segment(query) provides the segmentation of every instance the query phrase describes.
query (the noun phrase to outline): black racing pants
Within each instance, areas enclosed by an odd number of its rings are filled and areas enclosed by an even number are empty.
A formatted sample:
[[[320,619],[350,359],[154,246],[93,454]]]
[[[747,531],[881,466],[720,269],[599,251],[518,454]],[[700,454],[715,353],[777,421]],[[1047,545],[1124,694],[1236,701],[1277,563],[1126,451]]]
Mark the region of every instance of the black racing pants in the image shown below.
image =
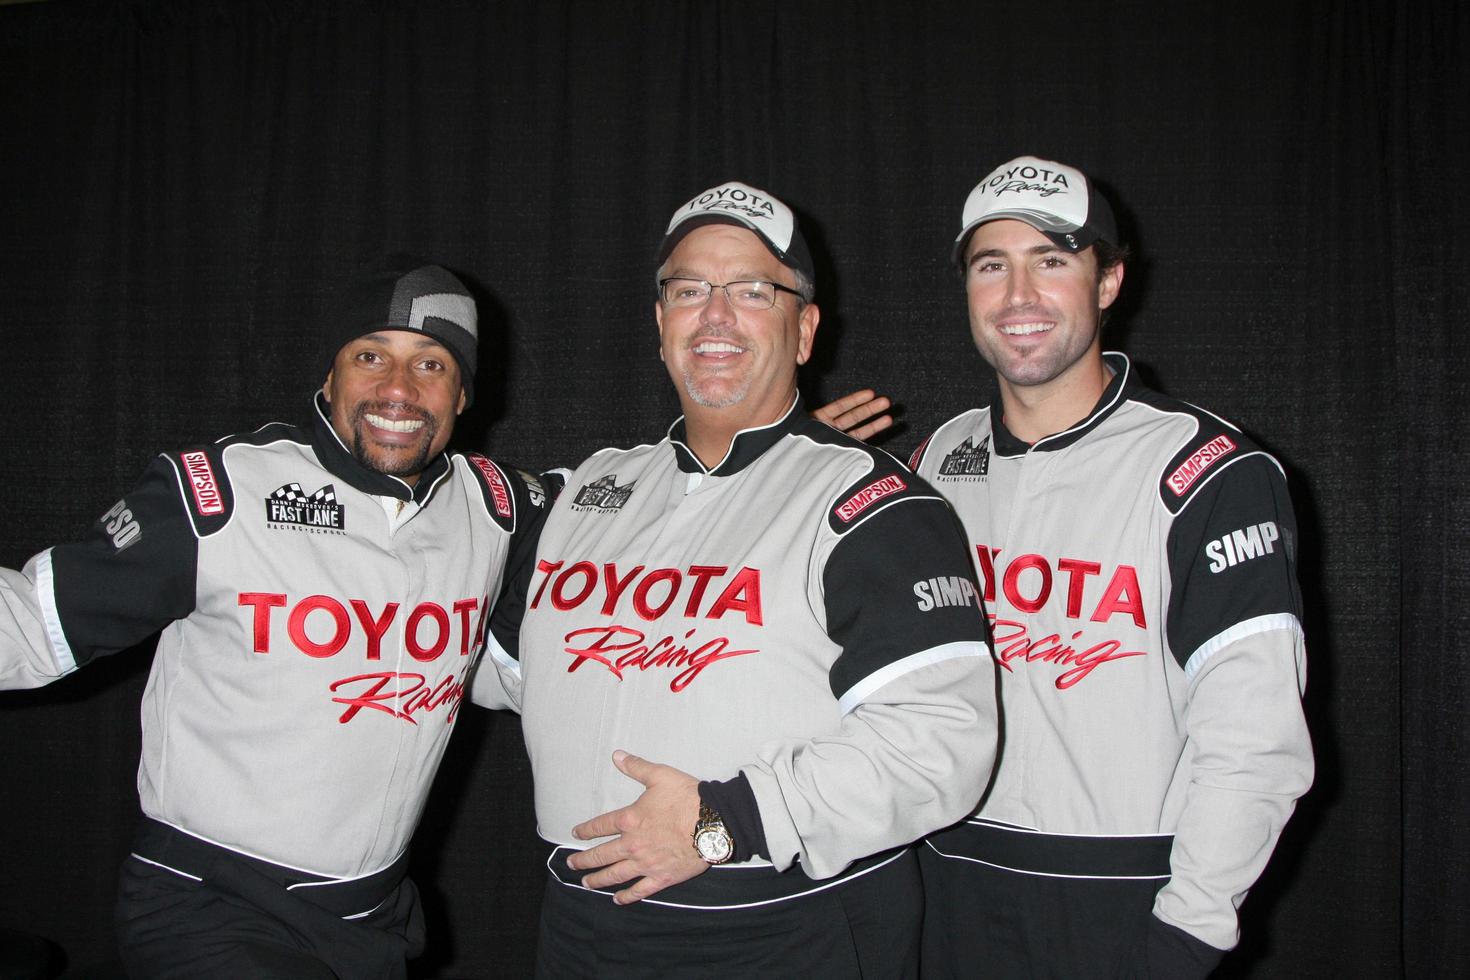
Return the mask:
[[[121,956],[132,980],[334,980],[400,980],[406,976],[406,960],[422,951],[424,927],[417,891],[405,876],[406,854],[390,868],[366,878],[340,881],[325,879],[231,852],[145,818],[135,839],[133,852],[122,867],[116,919]]]
[[[631,906],[614,906],[609,892],[587,890],[578,884],[582,874],[565,868],[566,849],[557,849],[549,863],[551,871],[542,908],[536,975],[544,980],[572,978],[703,978],[772,977],[897,980],[916,977],[922,894],[915,857],[910,849],[861,862],[834,883],[806,879],[798,869],[780,873],[768,868],[719,867]]]
[[[1103,837],[1049,835],[982,821],[970,821],[932,835],[918,850],[925,894],[925,917],[921,963],[924,980],[946,980],[980,976],[1004,980],[1200,980],[1216,967],[1223,952],[1154,916],[1154,897],[1169,880],[1169,857],[1173,836]]]
[[[933,835],[918,849],[926,906],[921,959],[923,977],[927,980],[984,977],[999,980],[1080,980],[1148,976],[1146,951],[1155,895],[1168,880],[1171,838],[1066,838],[1029,832],[1020,833],[969,823]]]

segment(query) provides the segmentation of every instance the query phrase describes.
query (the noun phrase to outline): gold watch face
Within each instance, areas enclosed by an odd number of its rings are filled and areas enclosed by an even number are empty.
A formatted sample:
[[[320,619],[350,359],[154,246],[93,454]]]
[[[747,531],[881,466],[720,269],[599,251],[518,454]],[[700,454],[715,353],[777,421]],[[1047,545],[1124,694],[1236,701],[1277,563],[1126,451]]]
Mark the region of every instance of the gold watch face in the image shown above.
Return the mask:
[[[708,863],[717,864],[728,860],[732,853],[732,842],[728,833],[722,826],[702,829],[695,838],[695,846],[700,856]]]

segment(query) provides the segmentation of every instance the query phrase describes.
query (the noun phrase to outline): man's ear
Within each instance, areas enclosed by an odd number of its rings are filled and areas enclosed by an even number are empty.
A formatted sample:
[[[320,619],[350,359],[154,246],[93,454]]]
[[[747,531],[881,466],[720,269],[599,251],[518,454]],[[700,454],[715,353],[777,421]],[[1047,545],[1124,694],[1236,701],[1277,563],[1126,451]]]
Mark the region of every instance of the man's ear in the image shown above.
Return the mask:
[[[321,392],[325,400],[329,405],[331,402],[331,395],[330,391],[333,378],[333,371],[329,370],[328,374],[321,387]]]
[[[810,359],[812,351],[814,338],[820,319],[820,311],[816,303],[805,303],[800,314],[798,325],[799,333],[797,359],[797,365],[804,365]]]
[[[659,341],[659,352],[660,360],[664,362],[664,357],[662,348],[663,320],[663,307],[661,302],[655,301],[655,318],[658,329]]]
[[[1116,299],[1119,294],[1124,275],[1124,263],[1120,261],[1099,276],[1098,289],[1098,306],[1099,310],[1107,309]]]

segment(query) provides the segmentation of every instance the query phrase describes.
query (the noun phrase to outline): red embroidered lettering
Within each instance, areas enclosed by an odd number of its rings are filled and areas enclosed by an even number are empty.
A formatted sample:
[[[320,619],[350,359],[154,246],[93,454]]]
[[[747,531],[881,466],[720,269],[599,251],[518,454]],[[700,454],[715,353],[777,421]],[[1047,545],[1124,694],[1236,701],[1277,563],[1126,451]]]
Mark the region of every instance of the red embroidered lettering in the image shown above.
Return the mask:
[[[677,569],[665,568],[652,571],[640,582],[634,594],[634,609],[641,618],[652,621],[659,618],[673,604],[683,579]],[[652,608],[648,603],[648,595],[653,586],[661,582],[669,582],[667,593],[660,605]]]
[[[472,454],[466,457],[480,472],[490,491],[496,513],[503,518],[509,518],[512,514],[509,492],[497,467],[483,456]]]
[[[641,564],[623,572],[612,562],[595,565],[585,559],[564,567],[565,562],[539,560],[537,567],[542,582],[536,585],[530,607],[537,608],[548,591],[552,605],[559,611],[568,611],[594,601],[604,616],[611,616],[631,605],[631,612],[645,620],[657,620],[677,608],[686,618],[700,617],[702,607],[720,577],[730,574],[727,566],[692,564],[685,569],[672,567],[648,568]],[[744,566],[723,586],[708,611],[702,614],[707,618],[719,618],[731,610],[741,613],[753,625],[763,625],[759,569]],[[602,592],[600,600],[593,594],[600,588]]]
[[[743,612],[748,623],[755,625],[763,625],[763,620],[759,570],[744,566],[714,603],[709,612],[707,618],[718,619],[726,612],[732,610]]]
[[[689,567],[688,573],[695,580],[691,595],[684,609],[684,616],[692,618],[696,615],[710,579],[715,576],[723,576],[728,570],[727,566],[708,566],[694,565]]]
[[[639,564],[620,580],[617,578],[616,567],[613,563],[604,564],[604,579],[607,597],[603,604],[601,611],[603,615],[611,615],[615,608],[616,602],[631,581],[644,570],[645,566]]]
[[[405,643],[410,656],[421,662],[430,662],[438,658],[447,646],[449,630],[449,619],[446,610],[436,603],[424,602],[417,606],[410,615],[405,626]],[[426,617],[434,620],[438,627],[438,632],[432,644],[427,647],[419,643],[418,634],[419,623]]]
[[[185,468],[198,511],[203,517],[223,513],[224,506],[217,482],[207,455],[202,450],[180,454]]]
[[[581,604],[593,590],[597,583],[597,571],[591,563],[586,561],[579,561],[561,573],[553,587],[552,594],[553,605],[556,609],[565,611]],[[572,598],[568,599],[564,588],[571,577],[578,574],[584,577],[582,590]]]
[[[1001,549],[997,548],[990,548],[982,544],[975,544],[977,561],[983,584],[983,595],[986,602],[993,604],[996,599],[994,562],[994,558],[999,556]]]
[[[312,595],[301,600],[292,610],[288,618],[288,632],[294,645],[303,653],[314,658],[325,658],[333,656],[344,647],[351,632],[350,620],[343,604],[332,597],[323,595]],[[305,623],[307,616],[318,609],[324,610],[330,614],[334,625],[334,631],[330,639],[324,643],[313,641],[307,633]]]
[[[1027,554],[1014,559],[1004,572],[1003,587],[1006,597],[1018,610],[1028,613],[1038,612],[1045,604],[1050,595],[1052,583],[1050,567],[1041,555]],[[1040,588],[1033,598],[1023,597],[1020,593],[1018,583],[1021,572],[1034,568],[1041,574]]]
[[[1166,481],[1176,496],[1183,496],[1205,471],[1221,458],[1234,451],[1238,446],[1226,435],[1222,434],[1216,437],[1192,453],[1185,462],[1168,476]]]
[[[1086,575],[1100,575],[1101,565],[1097,563],[1064,558],[1057,561],[1057,570],[1068,574],[1068,585],[1066,615],[1071,618],[1078,618],[1081,614],[1081,605]]]
[[[474,599],[463,599],[453,602],[452,611],[460,616],[461,643],[460,656],[468,656],[471,649],[471,640],[472,634],[470,626],[470,613],[480,604]]]
[[[758,652],[753,649],[731,649],[728,637],[717,637],[690,649],[683,643],[676,643],[672,636],[664,636],[651,645],[645,643],[646,636],[642,631],[611,625],[573,630],[565,635],[565,652],[574,657],[566,672],[572,673],[585,662],[593,661],[601,664],[621,682],[625,668],[636,668],[641,671],[663,667],[679,669],[668,685],[673,693],[681,692],[706,668],[715,662]],[[683,637],[687,642],[696,631],[690,628]]]
[[[1114,614],[1122,613],[1129,614],[1137,627],[1146,628],[1145,616],[1136,571],[1132,566],[1120,565],[1114,574],[1091,618],[1095,622],[1104,622]]]
[[[1033,640],[1029,639],[1027,625],[1017,622],[992,618],[992,637],[996,659],[1007,672],[1013,672],[1012,662],[1058,664],[1069,668],[1058,676],[1053,685],[1059,690],[1066,690],[1076,685],[1098,667],[1111,661],[1145,655],[1145,651],[1122,651],[1120,642],[1112,639],[1091,645],[1079,652],[1072,645],[1062,643],[1057,633]],[[1073,633],[1072,641],[1080,640],[1084,634],[1080,631]]]
[[[453,675],[444,676],[432,689],[427,688],[426,678],[422,674],[388,672],[355,675],[336,681],[329,688],[334,694],[351,685],[363,685],[358,694],[331,698],[333,702],[345,705],[346,709],[338,719],[340,724],[347,724],[365,708],[382,712],[416,725],[415,713],[427,713],[447,705],[446,723],[452,723],[464,694],[463,678]],[[395,681],[402,682],[400,687],[388,688]]]
[[[387,604],[379,617],[374,619],[366,602],[360,599],[352,599],[351,605],[367,636],[367,645],[366,660],[381,660],[381,641],[383,636],[395,617],[399,606],[396,602]]]
[[[834,512],[845,523],[849,523],[864,511],[880,500],[906,489],[906,484],[898,475],[890,475],[867,485],[837,507]]]
[[[253,652],[263,654],[269,653],[270,626],[270,609],[276,607],[285,607],[287,599],[283,593],[239,593],[237,603],[240,607],[248,605],[254,607],[253,620]]]
[[[540,558],[537,565],[537,571],[545,575],[531,604],[531,608],[537,608],[540,602],[543,593],[551,580],[552,573],[562,567],[563,562],[549,562]]]

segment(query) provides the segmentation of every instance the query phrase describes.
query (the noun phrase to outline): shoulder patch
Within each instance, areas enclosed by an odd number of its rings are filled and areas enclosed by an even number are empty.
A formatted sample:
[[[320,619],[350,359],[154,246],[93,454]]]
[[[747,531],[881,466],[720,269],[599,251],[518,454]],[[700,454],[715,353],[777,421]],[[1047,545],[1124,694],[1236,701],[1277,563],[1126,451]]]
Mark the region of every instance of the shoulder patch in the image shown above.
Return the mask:
[[[1195,429],[1163,467],[1159,481],[1158,490],[1161,502],[1170,513],[1179,513],[1199,491],[1219,473],[1239,460],[1260,453],[1258,447],[1234,426],[1209,412],[1192,405],[1162,396],[1155,396],[1149,403],[1155,408],[1186,417],[1194,422]]]
[[[182,464],[185,482],[191,491],[195,510],[200,517],[216,516],[225,513],[225,506],[219,481],[216,477],[207,454],[201,449],[180,453],[179,458]]]
[[[1181,464],[1165,477],[1165,485],[1178,497],[1183,497],[1200,477],[1217,462],[1238,449],[1238,443],[1230,438],[1228,434],[1221,433],[1193,449]]]
[[[487,457],[476,453],[466,453],[465,458],[480,476],[482,490],[488,510],[497,523],[507,527],[514,524],[514,510],[511,490],[506,476],[499,466]]]
[[[907,463],[908,468],[916,473],[923,458],[925,452],[933,438],[933,433],[923,440],[910,456]]]
[[[828,525],[835,534],[842,535],[860,525],[879,512],[900,501],[917,497],[932,497],[939,500],[937,492],[923,479],[906,469],[901,462],[878,450],[869,450],[872,467],[834,496],[828,515]]]
[[[233,490],[223,464],[221,444],[217,443],[212,446],[188,449],[165,455],[175,471],[183,504],[197,536],[203,537],[221,530],[230,520],[234,506]]]
[[[908,485],[903,478],[894,473],[870,482],[837,506],[833,512],[842,523],[850,523],[865,511],[881,500],[906,489]]]
[[[542,480],[532,474],[516,467],[513,472],[521,479],[531,503],[535,508],[544,508],[547,503],[547,489]]]

